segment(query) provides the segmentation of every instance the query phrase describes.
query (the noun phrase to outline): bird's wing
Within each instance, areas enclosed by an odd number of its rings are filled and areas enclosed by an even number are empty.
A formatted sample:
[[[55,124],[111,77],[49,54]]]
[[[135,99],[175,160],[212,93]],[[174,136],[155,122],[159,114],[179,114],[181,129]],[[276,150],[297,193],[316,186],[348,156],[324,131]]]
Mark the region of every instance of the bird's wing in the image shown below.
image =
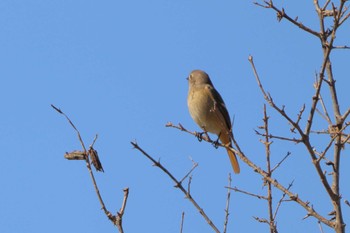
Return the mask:
[[[207,88],[210,97],[213,101],[214,103],[214,107],[213,111],[218,114],[217,115],[220,121],[224,123],[225,128],[229,130],[230,134],[232,134],[231,123],[230,117],[224,102],[221,96],[217,90],[212,86],[210,85],[206,85],[206,90]]]

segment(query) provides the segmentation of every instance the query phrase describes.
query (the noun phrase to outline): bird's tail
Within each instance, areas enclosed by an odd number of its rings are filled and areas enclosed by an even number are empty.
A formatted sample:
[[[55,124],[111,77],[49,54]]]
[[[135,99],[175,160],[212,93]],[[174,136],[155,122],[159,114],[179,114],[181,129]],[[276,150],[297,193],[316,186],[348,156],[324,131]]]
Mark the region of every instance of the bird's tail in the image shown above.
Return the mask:
[[[234,171],[234,173],[238,174],[240,173],[240,169],[239,164],[237,160],[237,158],[234,152],[228,148],[227,147],[227,152],[232,166]]]
[[[226,148],[227,150],[228,155],[232,166],[234,171],[234,173],[239,174],[240,172],[240,168],[237,159],[236,155],[230,148]],[[228,134],[223,134],[219,136],[222,143],[231,147],[231,136],[230,138]]]

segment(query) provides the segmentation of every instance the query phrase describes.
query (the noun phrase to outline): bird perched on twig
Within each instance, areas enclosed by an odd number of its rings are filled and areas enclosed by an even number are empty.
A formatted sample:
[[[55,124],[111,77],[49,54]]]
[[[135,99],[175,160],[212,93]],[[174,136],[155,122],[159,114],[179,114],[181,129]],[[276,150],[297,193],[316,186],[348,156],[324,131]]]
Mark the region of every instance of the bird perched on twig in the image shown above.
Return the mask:
[[[224,145],[231,147],[232,145],[232,128],[229,114],[227,110],[224,102],[220,94],[214,87],[207,73],[200,70],[193,70],[188,77],[189,89],[187,101],[190,114],[193,119],[203,131],[216,134]],[[240,173],[240,168],[236,156],[234,152],[228,148],[226,148],[233,169],[236,174]]]

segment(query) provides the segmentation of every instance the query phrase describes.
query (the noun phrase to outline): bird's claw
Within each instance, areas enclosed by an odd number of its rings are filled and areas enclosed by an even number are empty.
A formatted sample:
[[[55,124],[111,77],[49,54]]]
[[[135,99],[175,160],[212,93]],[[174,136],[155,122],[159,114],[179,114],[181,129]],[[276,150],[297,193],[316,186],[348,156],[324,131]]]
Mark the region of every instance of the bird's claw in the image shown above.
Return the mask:
[[[217,149],[218,148],[220,143],[219,142],[219,137],[218,139],[212,142],[212,145]]]
[[[205,132],[200,132],[202,133],[196,132],[196,136],[199,142],[201,142],[203,139],[203,134],[205,134]]]
[[[220,133],[217,139],[218,140],[213,141],[212,144],[216,149],[218,148],[220,143],[219,144],[220,135]]]

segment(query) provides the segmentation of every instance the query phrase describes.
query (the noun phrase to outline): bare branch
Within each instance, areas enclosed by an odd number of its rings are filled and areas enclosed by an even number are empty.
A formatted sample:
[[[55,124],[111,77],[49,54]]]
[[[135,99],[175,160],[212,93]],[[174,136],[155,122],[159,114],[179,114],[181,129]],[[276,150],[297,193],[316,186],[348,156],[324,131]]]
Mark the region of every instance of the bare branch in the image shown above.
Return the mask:
[[[318,225],[321,233],[324,233],[321,222],[319,221],[318,220]]]
[[[225,210],[225,217],[223,233],[226,233],[227,231],[227,226],[229,218],[229,211],[230,203],[231,189],[228,188],[227,191],[226,205]],[[231,175],[229,172],[228,177],[228,187],[231,187],[232,180]]]
[[[349,116],[350,112],[350,108],[343,114],[342,119],[345,123],[346,118]]]
[[[306,133],[303,132],[298,124],[291,119],[285,112],[283,108],[282,109],[276,106],[271,97],[272,96],[267,96],[265,91],[262,85],[258,74],[255,67],[252,56],[249,56],[249,62],[251,63],[254,74],[260,88],[265,98],[272,108],[273,108],[282,116],[297,130],[300,135],[303,142],[311,157],[316,170],[320,178],[322,183],[328,194],[332,199],[337,198],[334,194],[330,185],[321,167],[317,162],[317,158],[314,152],[313,147],[310,142],[309,138],[309,134],[308,130],[310,130],[312,123],[314,114],[318,100],[319,93],[322,81],[317,85],[316,98],[313,98],[314,102],[308,119]],[[319,79],[322,80],[322,78]]]
[[[189,172],[180,180],[180,183],[182,183],[194,170],[198,165],[198,163],[197,163],[193,160],[191,159],[193,165]]]
[[[96,170],[103,170],[102,165],[98,157],[97,151],[93,149],[92,145],[93,146],[97,139],[97,134],[95,137],[91,146],[90,147],[89,151],[87,151],[79,131],[70,119],[62,110],[58,108],[53,105],[51,105],[57,112],[61,114],[65,117],[76,132],[79,140],[84,151],[74,151],[70,153],[66,153],[65,158],[72,160],[81,160],[81,159],[85,160],[86,166],[90,175],[94,188],[102,209],[107,217],[114,225],[118,227],[120,233],[123,233],[122,221],[122,217],[124,213],[124,210],[126,206],[126,201],[128,196],[129,188],[124,189],[124,198],[122,207],[121,212],[116,215],[112,215],[110,211],[108,211],[105,205],[101,195],[93,172],[91,168],[90,161],[89,157],[91,157],[94,164]]]
[[[250,196],[255,197],[259,199],[262,199],[267,200],[267,197],[265,196],[259,195],[252,193],[239,189],[236,187],[224,187],[226,188],[234,190],[236,192],[242,193]]]
[[[293,127],[297,130],[304,140],[304,136],[305,136],[299,125],[295,122],[288,116],[284,110],[284,106],[283,108],[279,108],[274,102],[270,94],[267,94],[261,82],[258,74],[254,64],[253,57],[250,55],[248,59],[252,67],[256,80],[261,91],[265,99],[269,104],[269,105],[282,115]]]
[[[184,232],[183,231],[183,227],[184,223],[185,212],[182,212],[181,219],[180,229],[180,233]]]
[[[284,18],[296,26],[309,33],[317,37],[320,37],[319,33],[306,26],[300,22],[297,21],[298,17],[292,18],[285,12],[284,8],[280,9],[279,9],[274,5],[272,0],[268,1],[264,1],[265,5],[255,2],[254,4],[264,8],[270,8],[274,10],[277,14],[277,18],[279,22],[280,21]]]
[[[181,182],[174,177],[159,161],[157,161],[145,151],[135,142],[131,142],[134,148],[141,152],[144,156],[153,162],[154,166],[155,166],[162,170],[169,178],[175,182],[175,187],[179,189],[184,193],[186,197],[195,207],[200,213],[209,225],[215,232],[220,233],[218,229],[204,211],[195,200],[194,200],[189,191],[186,191]],[[181,126],[177,128],[181,129]]]
[[[273,172],[287,159],[291,154],[291,152],[287,152],[287,153],[281,161],[276,164],[274,168],[271,169],[271,172]]]
[[[274,216],[273,219],[276,219],[276,217],[280,208],[281,205],[284,200],[284,199],[286,195],[286,193],[283,193],[282,196],[279,201],[275,210],[275,212],[273,216]],[[290,189],[292,186],[294,181],[293,181],[288,185],[287,190],[291,190]]]
[[[304,103],[301,109],[298,114],[297,119],[295,122],[298,126],[301,119],[302,119],[302,115],[305,109],[305,105]],[[293,126],[291,129],[291,132],[295,133],[293,132],[295,132],[295,128]]]
[[[350,49],[350,46],[344,45],[342,46],[333,46],[332,49]],[[350,14],[349,15],[350,17]]]
[[[260,136],[266,137],[266,136],[270,138],[271,139],[280,139],[278,140],[288,141],[296,143],[301,143],[302,141],[301,139],[291,138],[280,136],[273,135],[271,134],[267,135],[264,133],[260,133],[259,131],[255,130],[255,133]]]
[[[87,151],[85,147],[84,143],[81,137],[80,133],[76,127],[66,114],[60,109],[56,107],[52,104],[51,103],[51,107],[55,109],[58,113],[62,114],[68,121],[75,131],[76,131],[77,135],[82,147],[84,148],[82,149],[86,152]]]
[[[122,191],[124,191],[124,196],[121,208],[120,209],[115,216],[115,224],[118,228],[120,233],[123,233],[124,231],[122,225],[122,221],[125,210],[128,197],[129,193],[129,188],[126,188]]]

